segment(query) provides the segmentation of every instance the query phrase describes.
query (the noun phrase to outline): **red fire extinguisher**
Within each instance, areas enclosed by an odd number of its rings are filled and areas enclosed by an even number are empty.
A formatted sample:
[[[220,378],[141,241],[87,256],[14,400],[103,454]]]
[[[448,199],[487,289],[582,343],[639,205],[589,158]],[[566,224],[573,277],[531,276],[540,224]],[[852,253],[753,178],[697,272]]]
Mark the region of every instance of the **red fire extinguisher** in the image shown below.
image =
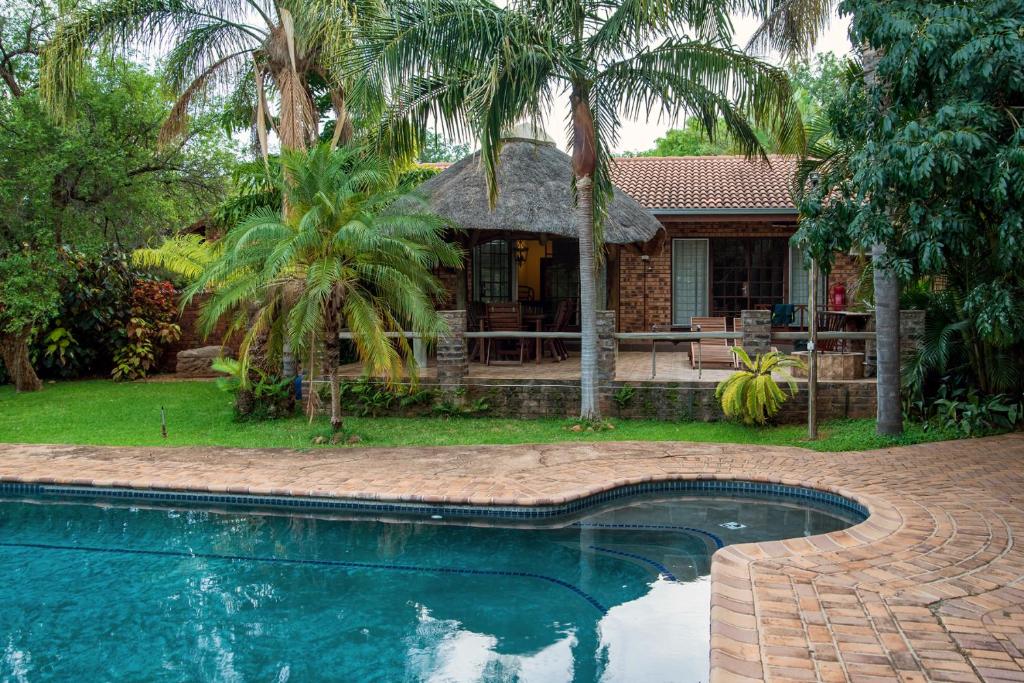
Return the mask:
[[[846,288],[844,284],[840,282],[833,285],[830,289],[830,298],[832,310],[840,311],[845,310],[847,302],[846,301]]]

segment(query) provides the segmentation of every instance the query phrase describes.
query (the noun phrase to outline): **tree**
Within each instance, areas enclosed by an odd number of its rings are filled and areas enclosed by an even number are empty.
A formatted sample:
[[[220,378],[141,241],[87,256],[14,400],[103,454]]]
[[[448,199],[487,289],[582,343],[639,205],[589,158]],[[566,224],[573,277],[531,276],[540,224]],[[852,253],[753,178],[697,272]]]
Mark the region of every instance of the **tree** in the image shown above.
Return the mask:
[[[906,283],[919,276],[942,276],[945,300],[954,319],[942,334],[964,337],[974,385],[986,393],[1021,387],[1022,298],[1024,294],[1024,254],[1020,247],[1024,232],[1020,207],[1024,198],[1024,136],[1019,123],[1024,101],[1024,88],[1018,74],[1024,48],[1019,37],[1024,28],[1020,2],[1009,1],[953,3],[849,0],[841,6],[854,17],[850,35],[878,58],[873,78],[854,81],[848,95],[828,109],[833,137],[849,150],[848,162],[824,173],[821,187],[804,201],[809,214],[801,230],[815,249],[881,246],[886,252],[879,262]],[[932,360],[942,367],[951,359],[940,354]]]
[[[243,359],[261,336],[270,335],[272,345],[287,342],[307,359],[307,370],[312,371],[322,343],[330,370],[332,429],[342,429],[338,373],[339,333],[346,327],[352,332],[356,350],[368,373],[399,379],[407,365],[415,371],[411,347],[403,336],[393,341],[388,335],[408,328],[427,337],[434,337],[444,328],[432,300],[444,290],[432,271],[437,266],[454,267],[461,265],[461,251],[443,239],[444,221],[427,213],[397,213],[388,210],[396,196],[394,168],[374,157],[348,147],[332,151],[325,144],[308,152],[284,151],[277,181],[290,209],[286,214],[266,208],[256,211],[224,236],[222,251],[188,290],[188,296],[213,288],[200,320],[208,331],[221,319],[245,309],[252,300],[260,302],[241,346]]]
[[[254,121],[256,133],[266,156],[268,121],[275,130],[284,149],[304,149],[318,141],[319,126],[318,96],[328,96],[336,112],[333,142],[348,142],[352,134],[344,82],[336,68],[337,57],[351,40],[356,13],[345,1],[328,8],[318,2],[283,4],[248,0],[236,3],[223,0],[103,0],[93,3],[79,3],[61,15],[55,34],[42,55],[41,95],[60,122],[73,118],[77,78],[90,51],[98,49],[105,54],[127,49],[137,42],[174,44],[166,58],[164,73],[177,98],[161,132],[163,141],[172,140],[186,129],[188,111],[213,84],[229,86],[228,102],[246,123]],[[267,108],[272,94],[277,93],[278,114],[274,117]]]
[[[400,4],[367,35],[356,69],[374,80],[407,85],[395,112],[425,126],[432,114],[454,133],[477,138],[492,200],[497,194],[496,168],[502,135],[525,116],[538,121],[547,102],[557,94],[567,103],[580,252],[581,372],[581,419],[596,419],[601,415],[597,398],[596,269],[601,241],[601,218],[611,194],[609,151],[616,141],[621,112],[631,115],[659,111],[672,117],[688,111],[707,131],[713,129],[720,116],[744,155],[764,154],[754,126],[771,128],[785,138],[799,133],[799,122],[790,101],[791,92],[784,72],[731,47],[728,9],[737,4],[723,1],[698,9],[685,2],[635,2],[515,0],[502,9],[485,0],[424,0]]]
[[[164,234],[196,220],[207,202],[218,199],[223,187],[221,168],[234,158],[225,148],[227,140],[218,132],[195,131],[179,139],[176,144],[157,148],[157,134],[171,104],[162,92],[158,78],[133,65],[106,60],[86,69],[79,82],[78,118],[66,127],[57,127],[41,105],[34,81],[18,80],[21,96],[0,98],[0,256],[14,269],[17,264],[36,269],[33,276],[18,277],[15,270],[8,271],[0,296],[0,307],[10,313],[21,308],[16,324],[4,324],[2,344],[14,350],[9,358],[26,357],[32,327],[43,326],[56,310],[44,311],[39,307],[55,302],[48,289],[62,286],[60,265],[70,249],[96,253],[109,247],[130,248],[157,234]],[[21,376],[26,376],[32,367],[19,361]],[[33,70],[27,65],[16,72],[31,77]],[[28,302],[34,302],[31,316],[23,312]],[[25,386],[39,386],[30,379]]]
[[[451,143],[437,133],[428,132],[425,136],[418,155],[417,161],[421,163],[456,162],[469,155],[470,151],[469,145],[464,143],[458,144]]]
[[[42,384],[32,366],[28,352],[29,344],[34,328],[49,319],[58,303],[57,277],[59,265],[54,252],[25,246],[21,249],[15,248],[9,251],[0,251],[0,357],[18,392],[42,390]],[[50,273],[50,277],[40,277],[40,273]]]

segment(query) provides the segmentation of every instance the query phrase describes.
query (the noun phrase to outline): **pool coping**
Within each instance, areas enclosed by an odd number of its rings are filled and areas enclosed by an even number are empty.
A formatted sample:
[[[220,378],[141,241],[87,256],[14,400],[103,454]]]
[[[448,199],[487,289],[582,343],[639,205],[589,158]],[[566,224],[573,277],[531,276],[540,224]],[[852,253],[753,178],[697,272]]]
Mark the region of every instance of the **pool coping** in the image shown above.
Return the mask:
[[[0,458],[0,482],[85,487],[103,486],[170,493],[175,490],[227,495],[318,496],[347,501],[358,491],[371,503],[553,506],[627,487],[676,481],[707,482],[751,481],[767,485],[804,487],[839,495],[865,507],[871,515],[865,521],[842,531],[804,538],[729,546],[715,553],[712,563],[711,680],[850,680],[873,676],[889,680],[1002,680],[1008,674],[1024,676],[1024,551],[1012,535],[1024,533],[1024,501],[1014,495],[1024,481],[1024,434],[988,439],[848,454],[823,454],[794,449],[728,446],[696,460],[688,453],[715,450],[707,444],[606,444],[534,446],[541,455],[584,449],[593,472],[566,464],[555,473],[577,475],[555,487],[559,493],[507,496],[467,488],[445,495],[404,487],[402,492],[349,487],[341,497],[333,489],[284,487],[251,481],[249,486],[227,485],[213,481],[181,487],[181,481],[142,476],[60,476],[61,465],[103,451],[107,460],[119,458],[115,448],[0,445],[0,457],[14,448],[51,461],[48,475],[18,471]],[[430,456],[458,460],[468,449],[431,449]],[[511,448],[480,447],[471,451],[482,456],[507,456]],[[650,467],[652,449],[677,468]],[[373,456],[360,454],[353,462],[367,464]],[[986,519],[983,510],[997,510],[996,519]]]

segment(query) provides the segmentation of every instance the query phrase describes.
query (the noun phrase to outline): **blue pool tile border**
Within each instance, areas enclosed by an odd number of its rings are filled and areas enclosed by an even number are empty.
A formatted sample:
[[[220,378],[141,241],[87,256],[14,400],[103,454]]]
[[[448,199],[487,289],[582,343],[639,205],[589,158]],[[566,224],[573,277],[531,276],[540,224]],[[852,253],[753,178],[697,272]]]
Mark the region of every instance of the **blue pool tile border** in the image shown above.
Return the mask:
[[[864,505],[838,494],[805,487],[741,480],[711,479],[684,479],[629,484],[561,504],[532,506],[497,506],[487,505],[406,503],[344,498],[215,493],[111,487],[75,486],[70,485],[0,482],[0,493],[67,499],[108,499],[171,504],[184,504],[249,508],[268,508],[314,512],[344,512],[454,518],[478,518],[512,520],[530,520],[551,519],[573,514],[604,503],[643,494],[672,493],[676,492],[706,495],[725,494],[813,502],[833,507],[853,515],[859,521],[866,520],[870,513]]]

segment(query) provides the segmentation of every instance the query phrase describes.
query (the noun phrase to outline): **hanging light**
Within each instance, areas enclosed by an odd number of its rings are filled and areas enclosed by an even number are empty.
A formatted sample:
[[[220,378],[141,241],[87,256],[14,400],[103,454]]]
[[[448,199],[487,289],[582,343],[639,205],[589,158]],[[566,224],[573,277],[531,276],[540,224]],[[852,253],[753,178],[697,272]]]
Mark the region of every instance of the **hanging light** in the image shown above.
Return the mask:
[[[527,259],[529,249],[525,241],[521,240],[517,240],[515,243],[514,257],[517,264],[522,265]]]

